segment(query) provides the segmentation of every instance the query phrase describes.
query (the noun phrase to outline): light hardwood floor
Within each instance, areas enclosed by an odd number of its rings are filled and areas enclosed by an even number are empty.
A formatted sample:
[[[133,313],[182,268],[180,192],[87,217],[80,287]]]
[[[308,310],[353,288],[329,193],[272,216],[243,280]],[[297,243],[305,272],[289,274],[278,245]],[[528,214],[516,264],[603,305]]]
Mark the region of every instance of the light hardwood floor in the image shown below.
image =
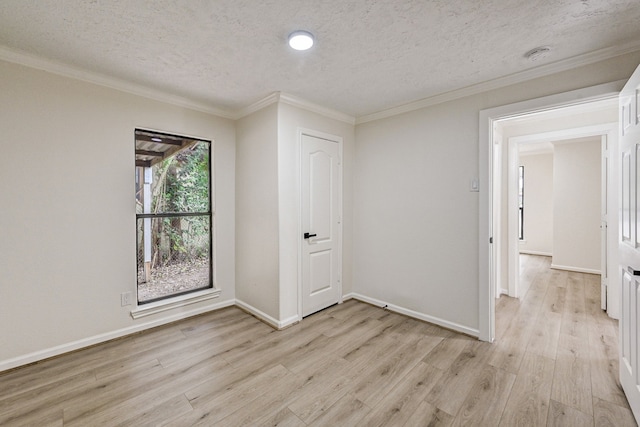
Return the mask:
[[[599,309],[599,276],[550,270],[547,257],[522,257],[523,300],[500,297],[496,317],[497,342],[490,344],[360,302],[349,301],[306,318],[299,325],[277,332],[236,308],[228,308],[29,366],[0,375],[0,425],[67,426],[136,426],[157,425],[180,426],[200,425],[211,426],[428,426],[467,425],[492,426],[636,426],[617,379],[617,324]]]

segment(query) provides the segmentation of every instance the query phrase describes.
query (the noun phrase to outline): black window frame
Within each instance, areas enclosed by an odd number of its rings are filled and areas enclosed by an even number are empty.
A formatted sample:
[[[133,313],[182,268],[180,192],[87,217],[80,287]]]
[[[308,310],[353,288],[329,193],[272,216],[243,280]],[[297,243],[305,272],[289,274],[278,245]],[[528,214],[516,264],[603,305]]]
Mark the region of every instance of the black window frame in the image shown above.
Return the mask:
[[[188,294],[209,289],[215,289],[214,282],[214,232],[213,194],[212,189],[213,174],[212,171],[212,150],[213,144],[211,140],[190,137],[160,132],[144,129],[136,128],[134,134],[134,145],[136,153],[135,178],[135,182],[136,188],[143,183],[138,183],[139,177],[139,167],[144,167],[138,157],[137,141],[139,132],[147,135],[152,134],[161,139],[165,138],[174,140],[195,141],[198,143],[204,143],[208,145],[208,210],[205,212],[173,212],[151,213],[136,213],[136,261],[138,264],[139,250],[140,228],[137,222],[142,219],[182,218],[195,217],[208,217],[209,256],[209,260],[208,264],[209,270],[208,283],[204,286],[140,301],[139,284],[140,286],[139,274],[136,272],[136,298],[138,306],[178,297]],[[169,158],[179,152],[179,151],[166,157]]]

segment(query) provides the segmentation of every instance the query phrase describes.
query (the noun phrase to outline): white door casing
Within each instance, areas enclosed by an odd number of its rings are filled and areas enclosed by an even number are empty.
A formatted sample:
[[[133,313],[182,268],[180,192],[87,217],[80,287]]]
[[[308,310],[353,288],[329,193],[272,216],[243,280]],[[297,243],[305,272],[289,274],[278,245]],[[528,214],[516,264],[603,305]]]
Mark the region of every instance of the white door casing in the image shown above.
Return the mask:
[[[519,286],[520,270],[519,255],[520,244],[518,236],[518,182],[519,154],[518,142],[516,138],[508,138],[507,148],[509,161],[508,166],[508,192],[507,196],[508,204],[508,209],[507,232],[509,239],[507,247],[508,249],[507,259],[508,265],[508,283],[507,287],[509,296],[515,298],[520,298]]]
[[[607,135],[601,135],[601,198],[601,253],[601,309],[607,311],[607,289],[609,277],[608,270],[608,227],[609,199],[608,195],[609,191],[610,155],[610,145],[611,141],[608,140]]]
[[[341,142],[339,138],[325,137],[318,133],[300,132],[301,150],[301,237],[301,315],[306,316],[341,301],[342,295],[341,279],[342,263],[342,227],[341,222],[342,188]]]
[[[478,242],[479,266],[479,329],[479,338],[484,341],[493,342],[495,335],[495,304],[496,290],[492,278],[491,271],[494,260],[492,256],[491,243],[493,236],[493,217],[492,200],[493,195],[494,141],[493,126],[498,120],[536,112],[544,111],[563,106],[583,104],[595,101],[609,99],[619,93],[622,82],[611,82],[604,84],[515,103],[481,110],[479,116],[479,177],[480,187],[479,210],[479,238]],[[608,261],[612,264],[612,256]]]
[[[638,225],[640,218],[639,213],[638,180],[640,163],[638,157],[640,149],[640,92],[640,67],[638,67],[623,89],[619,96],[620,114],[619,159],[621,163],[621,193],[619,210],[620,222],[618,255],[621,284],[621,317],[619,322],[620,334],[619,363],[620,381],[636,420],[640,419],[640,332],[638,325],[640,318],[640,236]]]
[[[504,287],[509,285],[502,282],[502,261],[500,256],[502,252],[502,233],[501,226],[502,222],[501,207],[501,203],[503,195],[502,180],[502,150],[498,149],[493,149],[493,173],[492,180],[493,184],[492,189],[492,214],[493,218],[492,227],[492,235],[493,239],[491,256],[493,260],[491,264],[491,279],[495,284],[495,298],[499,298],[503,294],[508,294],[508,290]],[[493,147],[499,147],[503,138],[501,130],[495,125],[493,131]]]

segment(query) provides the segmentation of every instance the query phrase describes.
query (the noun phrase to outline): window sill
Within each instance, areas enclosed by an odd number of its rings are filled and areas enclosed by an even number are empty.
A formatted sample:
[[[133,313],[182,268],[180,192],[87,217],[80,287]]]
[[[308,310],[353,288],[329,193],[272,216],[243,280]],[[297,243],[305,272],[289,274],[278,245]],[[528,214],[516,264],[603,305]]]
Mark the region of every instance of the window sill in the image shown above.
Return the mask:
[[[142,305],[131,311],[131,316],[135,319],[159,313],[173,309],[200,302],[219,297],[221,291],[218,289],[207,289],[204,290],[184,295],[169,299]]]

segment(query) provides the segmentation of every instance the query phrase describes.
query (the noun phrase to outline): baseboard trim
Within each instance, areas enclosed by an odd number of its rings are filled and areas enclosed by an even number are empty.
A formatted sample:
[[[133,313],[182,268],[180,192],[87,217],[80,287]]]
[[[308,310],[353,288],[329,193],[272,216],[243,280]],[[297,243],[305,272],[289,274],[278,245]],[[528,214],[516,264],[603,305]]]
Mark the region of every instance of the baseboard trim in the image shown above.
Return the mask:
[[[188,318],[208,312],[228,307],[235,305],[235,300],[224,301],[202,307],[192,310],[183,312],[156,320],[147,322],[82,339],[31,353],[6,360],[0,362],[0,373],[12,369],[37,362],[67,353],[119,338],[159,326]]]
[[[354,293],[352,292],[347,294],[346,294],[342,296],[342,302],[344,302],[354,298]]]
[[[280,330],[292,325],[300,321],[300,317],[296,315],[290,317],[280,321],[249,304],[236,298],[235,305],[244,311],[252,315],[275,329]]]
[[[551,257],[554,255],[553,254],[549,252],[539,251],[528,250],[524,249],[520,249],[519,252],[521,254],[535,255],[542,256],[546,256]]]
[[[299,315],[295,315],[280,321],[279,320],[279,325],[278,329],[281,330],[293,325],[297,323],[301,320]]]
[[[553,269],[569,271],[583,273],[600,275],[601,271],[599,270],[582,268],[580,267],[566,266],[554,264],[551,264],[551,268]]]
[[[386,307],[386,309],[414,318],[438,325],[443,327],[475,337],[479,337],[480,334],[478,329],[471,328],[452,322],[432,316],[409,309],[369,297],[356,293],[355,292],[347,295],[354,299],[381,307]]]
[[[300,318],[297,314],[283,320],[278,320],[245,302],[236,299],[216,303],[156,320],[139,324],[129,327],[90,337],[53,347],[3,361],[0,361],[0,373],[6,371],[74,351],[119,338],[159,326],[181,320],[208,312],[232,306],[236,306],[259,319],[277,330],[283,329],[299,322]],[[391,311],[434,324],[475,337],[479,337],[479,330],[470,328],[432,316],[352,292],[342,296],[343,301],[354,299],[374,305],[386,308]]]

